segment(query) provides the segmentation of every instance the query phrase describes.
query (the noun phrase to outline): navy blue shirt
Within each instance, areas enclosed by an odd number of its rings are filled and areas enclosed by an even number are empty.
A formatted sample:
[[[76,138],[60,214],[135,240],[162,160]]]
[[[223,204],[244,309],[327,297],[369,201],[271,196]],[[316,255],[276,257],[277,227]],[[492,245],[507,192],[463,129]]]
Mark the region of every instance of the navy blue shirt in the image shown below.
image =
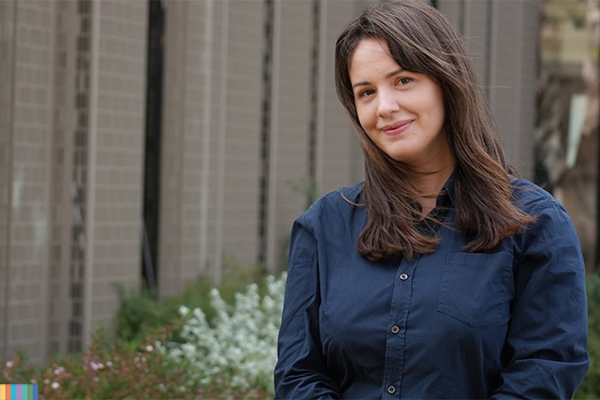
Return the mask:
[[[359,203],[362,184],[336,191],[320,198],[293,225],[284,308],[278,346],[278,360],[275,370],[275,398],[296,399],[341,398],[347,399],[450,398],[571,398],[588,369],[585,272],[579,243],[570,218],[562,206],[545,191],[525,180],[513,180],[515,204],[538,219],[519,234],[504,240],[491,252],[469,253],[462,251],[467,239],[455,228],[452,179],[438,197],[434,213],[448,225],[435,228],[442,241],[434,253],[417,256],[411,261],[400,258],[388,262],[372,263],[357,253],[355,244],[367,221],[366,207],[352,205],[343,198]]]

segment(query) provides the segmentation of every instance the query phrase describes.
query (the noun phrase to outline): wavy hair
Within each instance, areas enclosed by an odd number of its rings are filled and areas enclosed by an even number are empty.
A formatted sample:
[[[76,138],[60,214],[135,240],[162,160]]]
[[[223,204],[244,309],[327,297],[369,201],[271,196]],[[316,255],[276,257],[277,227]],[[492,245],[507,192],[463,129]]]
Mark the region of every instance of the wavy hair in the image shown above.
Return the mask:
[[[357,242],[357,251],[371,261],[377,261],[401,255],[410,260],[414,255],[434,252],[439,240],[415,228],[421,212],[417,198],[432,195],[418,192],[412,181],[409,167],[387,155],[372,142],[359,122],[349,72],[351,57],[359,42],[367,37],[386,41],[393,59],[405,70],[426,74],[434,79],[442,88],[445,111],[444,127],[456,161],[454,173],[454,199],[457,229],[468,238],[463,250],[472,252],[492,250],[503,239],[516,234],[535,218],[524,213],[512,202],[510,174],[518,174],[507,162],[500,138],[486,98],[482,91],[459,36],[445,17],[433,7],[414,1],[388,2],[368,7],[344,29],[337,40],[335,54],[335,80],[338,97],[348,112],[359,138],[365,157],[365,181],[362,196],[368,211],[368,221]]]

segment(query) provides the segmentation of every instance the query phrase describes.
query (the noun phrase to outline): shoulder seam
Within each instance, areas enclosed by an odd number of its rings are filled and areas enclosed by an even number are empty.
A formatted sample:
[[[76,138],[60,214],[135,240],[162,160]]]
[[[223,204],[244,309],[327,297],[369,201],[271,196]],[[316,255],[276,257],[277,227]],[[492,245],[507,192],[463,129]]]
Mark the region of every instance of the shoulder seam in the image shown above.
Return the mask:
[[[530,215],[536,217],[551,206],[557,201],[555,198],[550,195],[550,197],[546,199],[540,204],[535,207],[532,211]],[[526,242],[531,231],[531,227],[539,222],[535,221],[531,226],[530,224],[530,228],[526,230],[524,235],[523,238],[523,242]]]

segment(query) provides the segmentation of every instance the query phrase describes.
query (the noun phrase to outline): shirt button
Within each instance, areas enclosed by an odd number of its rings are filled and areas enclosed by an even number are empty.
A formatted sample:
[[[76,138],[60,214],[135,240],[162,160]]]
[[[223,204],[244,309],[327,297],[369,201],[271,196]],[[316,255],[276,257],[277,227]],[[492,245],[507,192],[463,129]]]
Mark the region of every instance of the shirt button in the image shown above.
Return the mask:
[[[408,279],[408,275],[404,273],[400,275],[399,278],[404,281]]]
[[[395,326],[392,326],[391,331],[394,335],[395,334],[399,333],[400,329],[397,325],[393,325]]]
[[[389,386],[388,386],[387,390],[389,394],[393,394],[397,391],[396,390],[395,386],[391,385]]]

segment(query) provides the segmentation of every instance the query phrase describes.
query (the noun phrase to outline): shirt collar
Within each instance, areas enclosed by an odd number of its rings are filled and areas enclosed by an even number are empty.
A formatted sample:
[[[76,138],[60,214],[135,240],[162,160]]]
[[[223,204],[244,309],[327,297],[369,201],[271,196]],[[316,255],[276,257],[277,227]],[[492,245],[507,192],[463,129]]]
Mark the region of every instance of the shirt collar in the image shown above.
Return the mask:
[[[452,205],[454,205],[454,179],[455,171],[452,172],[452,173],[444,185],[443,184],[442,192],[446,192],[445,193],[449,199]]]
[[[449,178],[443,186],[440,192],[439,200],[443,200],[446,196],[449,198],[451,205],[454,205],[454,181],[455,171],[453,171]],[[360,199],[364,185],[364,181],[354,186],[349,188],[343,188],[346,189],[343,194],[349,200],[357,203],[361,201]]]

